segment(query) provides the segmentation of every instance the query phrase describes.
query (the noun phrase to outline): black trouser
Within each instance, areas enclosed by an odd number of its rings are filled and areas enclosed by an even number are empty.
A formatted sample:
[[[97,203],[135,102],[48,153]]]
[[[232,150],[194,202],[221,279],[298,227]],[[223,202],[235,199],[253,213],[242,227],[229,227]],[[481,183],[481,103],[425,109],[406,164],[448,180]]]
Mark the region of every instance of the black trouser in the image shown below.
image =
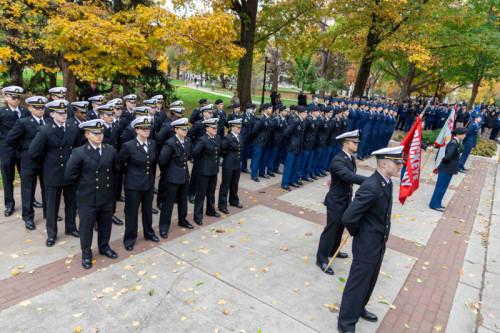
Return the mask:
[[[116,185],[115,189],[116,189],[115,195],[115,199],[117,202],[120,198],[122,193],[123,185],[123,181],[124,175],[122,171],[120,170],[116,178]]]
[[[95,207],[89,205],[85,202],[79,202],[78,205],[79,209],[78,210],[80,223],[79,225],[81,249],[82,249],[82,259],[92,259],[92,250],[91,250],[94,225],[96,222],[98,227],[97,233],[98,239],[98,248],[100,252],[104,252],[110,248],[109,243],[112,226],[113,204],[110,202],[104,205]]]
[[[356,258],[352,262],[349,274],[342,297],[339,313],[338,322],[338,326],[344,331],[354,332],[356,323],[370,298],[377,280],[385,251],[385,247],[381,253],[378,262],[363,262]]]
[[[159,223],[159,229],[161,233],[168,233],[170,227],[173,208],[175,202],[177,202],[178,218],[178,224],[182,223],[186,220],[187,212],[187,203],[188,187],[188,183],[182,184],[174,184],[166,181],[163,185],[165,192],[165,199],[162,206],[161,211]]]
[[[221,209],[227,209],[228,195],[229,191],[229,205],[235,206],[239,204],[238,189],[239,182],[240,176],[241,171],[239,169],[235,170],[222,168],[222,178],[220,187],[219,191],[218,206]]]
[[[64,218],[65,226],[65,232],[67,233],[77,230],[75,221],[76,215],[76,188],[74,184],[64,186],[46,186],[45,195],[46,193],[47,219],[46,217],[47,234],[48,238],[56,238],[58,229],[57,226],[57,219],[62,193],[64,196],[65,214]]]
[[[331,209],[327,209],[327,223],[320,237],[320,239],[316,257],[317,261],[321,263],[329,262],[329,257],[333,256],[339,247],[341,242],[342,235],[344,230],[344,226],[339,218],[339,212],[335,212]]]
[[[4,193],[4,202],[5,208],[15,208],[15,203],[13,191],[14,191],[14,183],[16,166],[19,173],[20,173],[20,165],[21,159],[12,154],[9,158],[2,159],[0,163],[2,181]]]
[[[39,178],[41,191],[43,207],[43,216],[46,217],[46,207],[45,188],[43,178],[43,169],[26,169],[21,168],[20,174],[21,178],[21,189],[22,211],[22,217],[23,221],[34,220],[34,214],[33,203],[35,199],[36,186],[37,182],[37,178]]]
[[[212,176],[197,175],[196,193],[194,207],[194,221],[198,222],[202,221],[203,215],[203,208],[205,197],[207,198],[207,206],[206,211],[207,215],[213,215],[216,213],[215,208],[215,195],[217,179],[217,174]]]
[[[125,223],[124,246],[134,245],[137,238],[138,224],[138,218],[139,206],[141,206],[143,231],[145,239],[148,239],[155,235],[152,225],[152,212],[153,192],[153,188],[145,191],[137,191],[125,189]]]
[[[160,176],[158,186],[157,203],[157,207],[161,207],[164,202],[165,202],[167,198],[166,199],[167,194],[166,189],[166,181],[164,181],[165,176],[166,176],[164,171],[160,171]]]
[[[196,195],[197,189],[197,175],[193,167],[189,184],[188,191],[188,196],[191,197]]]

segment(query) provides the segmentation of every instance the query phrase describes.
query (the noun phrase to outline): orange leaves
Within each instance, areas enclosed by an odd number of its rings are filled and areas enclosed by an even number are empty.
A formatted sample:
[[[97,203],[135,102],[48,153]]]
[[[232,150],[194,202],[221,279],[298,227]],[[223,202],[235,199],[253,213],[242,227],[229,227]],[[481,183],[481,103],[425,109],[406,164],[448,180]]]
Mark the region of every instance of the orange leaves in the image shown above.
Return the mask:
[[[93,79],[121,74],[138,76],[141,69],[154,61],[158,64],[160,70],[166,71],[168,65],[167,48],[173,46],[182,48],[184,58],[191,66],[211,71],[221,70],[230,61],[234,61],[243,55],[242,49],[234,45],[233,41],[237,38],[233,25],[233,17],[223,12],[185,18],[179,17],[164,8],[153,6],[137,6],[134,10],[122,11],[114,14],[97,6],[87,4],[83,6],[72,3],[68,3],[60,7],[58,15],[49,20],[47,27],[43,31],[43,45],[47,51],[57,54],[62,54],[73,72],[82,79]]]

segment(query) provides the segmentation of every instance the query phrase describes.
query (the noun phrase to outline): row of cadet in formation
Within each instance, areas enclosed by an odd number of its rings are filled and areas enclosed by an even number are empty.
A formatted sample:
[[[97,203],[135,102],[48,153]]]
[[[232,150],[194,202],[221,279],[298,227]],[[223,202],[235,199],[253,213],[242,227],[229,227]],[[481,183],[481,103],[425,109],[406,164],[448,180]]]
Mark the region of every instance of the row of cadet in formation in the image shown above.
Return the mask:
[[[108,245],[112,223],[119,225],[124,224],[115,214],[117,201],[125,200],[125,229],[124,244],[127,250],[132,250],[137,237],[137,214],[140,206],[145,239],[159,241],[152,228],[152,214],[159,213],[153,206],[153,194],[157,193],[157,206],[160,210],[160,236],[167,238],[173,206],[178,203],[178,224],[184,227],[193,228],[187,220],[187,199],[194,204],[194,222],[202,224],[204,203],[206,199],[206,215],[219,216],[215,208],[215,189],[220,165],[222,173],[217,210],[228,214],[228,205],[242,208],[238,195],[239,171],[248,172],[248,158],[253,179],[259,182],[259,176],[270,177],[280,172],[280,162],[284,162],[282,188],[289,190],[291,186],[300,186],[302,181],[325,175],[330,161],[339,149],[336,136],[357,126],[367,133],[365,141],[367,152],[387,145],[394,128],[394,112],[379,104],[348,105],[344,102],[286,108],[280,105],[274,110],[270,104],[261,105],[261,117],[255,115],[255,105],[247,104],[243,113],[237,104],[231,106],[232,112],[226,117],[221,99],[210,106],[207,100],[200,100],[200,107],[192,112],[190,124],[184,116],[185,109],[181,100],[170,104],[168,110],[163,110],[163,97],[159,95],[143,101],[142,106],[137,106],[137,96],[132,94],[105,102],[105,98],[100,95],[89,97],[88,101],[66,102],[65,97],[66,89],[60,86],[49,90],[51,102],[45,96],[33,96],[25,99],[26,108],[21,106],[23,91],[21,87],[11,86],[1,89],[7,105],[0,110],[0,129],[1,167],[4,190],[5,216],[11,216],[15,209],[13,186],[16,167],[20,172],[21,184],[22,218],[28,230],[36,229],[34,208],[42,208],[47,230],[47,246],[55,245],[57,237],[58,212],[62,195],[65,203],[64,223],[65,233],[81,238],[82,255],[87,265],[91,254],[92,226],[99,230],[98,242],[100,252],[111,257],[117,256]],[[78,146],[89,155],[79,161],[78,169],[70,168]],[[109,150],[118,153],[109,168],[102,160]],[[37,181],[41,184],[42,204],[35,199]],[[158,189],[154,188],[157,164],[160,171]],[[102,139],[91,141],[94,132],[102,132]],[[348,116],[356,112],[356,124],[351,124]],[[80,218],[79,229],[75,222],[77,210]],[[188,163],[193,160],[193,169],[189,172]],[[92,166],[92,159],[99,162]],[[89,170],[94,171],[90,179]]]

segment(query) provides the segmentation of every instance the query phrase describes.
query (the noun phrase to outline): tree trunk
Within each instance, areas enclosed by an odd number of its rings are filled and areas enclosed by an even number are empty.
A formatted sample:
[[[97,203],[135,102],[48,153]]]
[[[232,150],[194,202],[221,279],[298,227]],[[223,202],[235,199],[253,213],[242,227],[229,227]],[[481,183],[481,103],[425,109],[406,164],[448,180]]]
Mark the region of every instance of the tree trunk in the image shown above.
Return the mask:
[[[172,69],[170,62],[167,66],[167,76],[170,80],[171,79],[171,75]]]
[[[475,63],[475,78],[473,82],[473,85],[471,93],[471,97],[468,104],[468,106],[470,109],[475,102],[478,92],[478,90],[484,75],[485,67],[486,67],[482,60],[483,60],[483,55],[484,54],[480,53]]]
[[[224,74],[222,73],[220,76],[221,83],[222,89],[226,89],[226,84],[227,80]]]
[[[380,36],[375,27],[377,16],[374,14],[372,17],[372,25],[368,33],[365,47],[365,51],[363,55],[357,77],[355,83],[353,91],[353,97],[361,97],[365,89],[370,73],[372,64],[375,58],[375,52],[380,42]]]
[[[63,74],[63,86],[67,88],[66,97],[68,101],[72,102],[77,100],[76,91],[76,78],[72,71],[69,69],[69,65],[61,56],[61,67]]]
[[[24,67],[22,64],[18,63],[15,61],[11,61],[10,64],[9,68],[9,72],[11,79],[11,84],[14,85],[23,86],[23,75],[22,75]]]
[[[237,86],[241,105],[246,105],[247,103],[252,101],[251,96],[252,66],[253,68],[253,54],[255,35],[256,21],[258,2],[258,0],[248,0],[242,2],[241,6],[237,10],[240,20],[240,37],[239,46],[245,49],[246,53],[239,61],[238,69]]]
[[[278,90],[279,76],[280,70],[280,53],[278,49],[276,48],[270,48],[269,52],[270,54],[269,70],[270,74],[271,88],[271,92],[277,92]]]
[[[409,98],[413,81],[416,71],[416,67],[414,63],[410,63],[410,65],[407,76],[404,79],[401,89],[399,97],[399,101],[400,103]]]
[[[180,64],[181,63],[177,63],[176,70],[176,79],[180,79],[180,67],[181,69]]]
[[[469,108],[473,108],[472,107],[475,102],[478,92],[478,90],[482,80],[482,77],[479,77],[474,80],[472,88],[471,95],[468,105]]]
[[[49,80],[49,87],[56,87],[57,85],[57,77],[56,73],[50,72],[49,72],[45,74],[48,76]]]

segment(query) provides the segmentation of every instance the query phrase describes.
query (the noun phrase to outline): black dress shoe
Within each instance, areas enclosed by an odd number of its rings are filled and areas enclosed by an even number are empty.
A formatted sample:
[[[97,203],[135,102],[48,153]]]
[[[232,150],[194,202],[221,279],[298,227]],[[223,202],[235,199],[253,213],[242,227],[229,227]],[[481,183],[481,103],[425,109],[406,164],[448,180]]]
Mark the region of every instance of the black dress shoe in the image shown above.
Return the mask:
[[[82,266],[84,269],[88,269],[92,268],[92,259],[82,259]]]
[[[153,189],[153,193],[156,194],[158,194],[158,190],[155,186]]]
[[[134,245],[127,245],[129,246],[125,246],[125,249],[128,251],[133,251],[134,249]]]
[[[360,317],[370,322],[376,322],[378,321],[378,317],[373,313],[370,312],[365,309],[361,312]]]
[[[114,216],[113,214],[112,219],[113,224],[118,225],[122,225],[125,223],[122,220],[115,215]]]
[[[319,177],[315,175],[314,174],[311,178],[314,180],[320,179],[319,178]]]
[[[186,221],[185,221],[181,223],[178,223],[178,226],[183,227],[188,229],[192,229],[194,228],[192,224],[190,222]]]
[[[304,181],[310,182],[314,181],[310,178],[308,176],[307,178],[303,178]],[[301,183],[298,184],[303,185]]]
[[[230,213],[228,209],[226,208],[219,208],[219,212],[220,211],[225,214],[229,214]]]
[[[57,222],[59,222],[63,221],[62,217],[58,216],[57,217]]]
[[[347,253],[343,252],[339,252],[337,256],[337,258],[344,259],[349,257]]]
[[[283,173],[278,170],[277,170],[273,172],[276,174],[280,175]]]
[[[248,173],[248,170],[241,170],[241,173]]]
[[[260,181],[258,177],[252,177],[251,179],[256,182],[260,182]]]
[[[241,209],[242,207],[243,209],[243,205],[240,203],[234,205],[232,204],[230,204],[231,206],[236,207]]]
[[[298,182],[297,180],[297,184],[300,186],[303,186],[305,184],[300,180]]]
[[[194,222],[198,225],[201,225],[199,226],[203,225],[203,223],[200,219],[200,221],[195,220]]]
[[[34,200],[33,203],[33,207],[36,208],[43,208],[43,204],[39,202],[36,200]]]
[[[268,175],[266,174],[263,176],[259,176],[265,178],[265,179],[269,179],[272,178]]]
[[[13,214],[14,210],[14,208],[5,208],[4,212],[4,216],[7,217],[11,216]]]
[[[300,187],[299,184],[295,183],[293,183],[289,185],[295,188],[299,188]]]
[[[429,208],[439,212],[444,212],[444,208],[439,207],[433,208],[431,207]]]
[[[163,239],[167,239],[168,237],[168,232],[160,232],[160,235]]]
[[[329,265],[326,263],[321,263],[317,261],[316,264],[323,272],[329,275],[334,275],[334,272],[332,268],[327,266]]]
[[[118,199],[117,200],[117,201],[122,202],[126,201],[125,200],[125,197],[122,195],[120,195]]]
[[[152,214],[158,214],[159,212],[157,209],[153,208],[152,209]]]
[[[267,175],[271,177],[275,177],[275,174],[272,172],[268,172],[268,174]]]
[[[26,221],[25,222],[25,226],[27,230],[35,230],[36,228],[36,226],[33,220],[31,219]]]
[[[46,245],[47,247],[51,247],[54,246],[55,242],[56,242],[55,238],[48,238],[46,241]]]
[[[194,204],[195,201],[195,197],[193,196],[189,196],[188,199],[189,203]]]
[[[99,251],[100,254],[105,256],[111,259],[115,259],[119,257],[118,256],[115,251],[110,248],[106,249],[108,250],[103,251]]]
[[[155,242],[159,242],[160,241],[158,237],[155,235],[153,235],[145,239],[148,240]]]
[[[215,217],[217,218],[222,216],[218,213],[216,212],[212,213],[214,214],[209,214],[207,213],[206,215],[211,217]]]
[[[69,232],[65,232],[66,235],[70,235],[74,237],[79,238],[80,236],[80,235],[78,230],[76,230]]]
[[[282,189],[287,191],[291,191],[290,187],[288,186],[281,186]]]
[[[345,330],[339,326],[338,327],[338,333],[354,333],[354,331],[346,330]]]

